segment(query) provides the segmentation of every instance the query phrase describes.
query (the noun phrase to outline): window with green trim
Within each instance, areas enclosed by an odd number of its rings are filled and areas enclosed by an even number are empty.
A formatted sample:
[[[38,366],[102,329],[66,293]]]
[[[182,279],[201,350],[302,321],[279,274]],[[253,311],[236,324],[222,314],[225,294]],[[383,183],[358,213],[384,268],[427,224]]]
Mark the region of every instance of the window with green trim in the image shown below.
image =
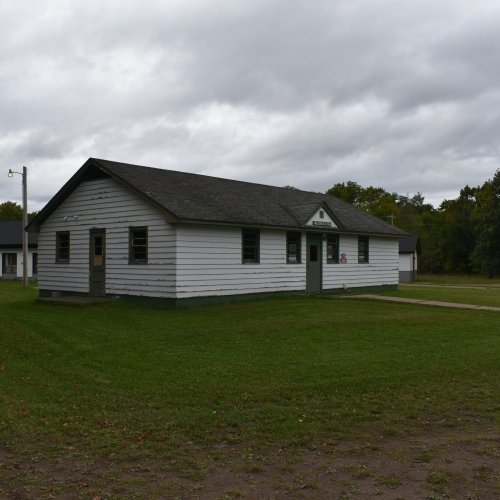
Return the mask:
[[[70,262],[70,232],[66,231],[64,232],[56,232],[56,263],[62,263],[62,264]]]
[[[368,263],[369,261],[369,237],[367,236],[359,236],[358,239],[358,263]]]
[[[260,263],[260,231],[251,229],[242,229],[242,263]]]
[[[148,260],[148,227],[129,227],[129,264],[147,264]]]
[[[339,263],[339,234],[328,234],[327,237],[327,263]]]
[[[287,263],[301,263],[301,232],[288,232],[286,236],[287,236],[286,248],[287,250]]]

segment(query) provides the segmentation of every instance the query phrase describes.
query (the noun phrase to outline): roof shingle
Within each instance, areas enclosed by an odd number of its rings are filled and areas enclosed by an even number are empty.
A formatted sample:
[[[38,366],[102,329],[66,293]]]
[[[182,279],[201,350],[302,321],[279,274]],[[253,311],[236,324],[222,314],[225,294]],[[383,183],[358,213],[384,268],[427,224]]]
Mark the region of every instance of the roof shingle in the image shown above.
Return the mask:
[[[22,228],[23,226],[22,221],[0,221],[0,247],[22,247]],[[38,234],[29,233],[28,238],[28,245],[33,246],[37,245],[38,241]]]
[[[405,232],[377,218],[370,215],[335,197],[325,194],[232,180],[182,172],[166,170],[95,159],[96,163],[114,176],[119,177],[142,192],[183,221],[196,221],[299,228],[303,228],[314,212],[322,203],[327,206],[342,230],[350,232],[359,232],[395,236],[406,236]]]
[[[33,223],[32,228],[36,229],[93,168],[94,175],[107,174],[144,197],[167,212],[178,222],[196,222],[253,226],[264,226],[296,229],[303,228],[317,209],[323,204],[333,216],[341,231],[382,235],[397,237],[406,236],[405,232],[377,218],[370,215],[335,197],[325,194],[214,177],[190,173],[140,166],[100,159],[90,158],[56,195],[40,213]]]

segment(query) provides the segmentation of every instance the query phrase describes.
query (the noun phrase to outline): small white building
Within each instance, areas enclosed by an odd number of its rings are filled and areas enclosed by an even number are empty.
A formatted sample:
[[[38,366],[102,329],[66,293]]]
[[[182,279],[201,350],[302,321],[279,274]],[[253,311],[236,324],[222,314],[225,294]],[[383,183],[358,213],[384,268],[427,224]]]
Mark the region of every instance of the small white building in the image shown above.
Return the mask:
[[[417,236],[412,235],[399,240],[399,282],[411,282],[416,280],[418,266],[419,240]]]
[[[199,302],[201,298],[208,302],[253,296],[259,294],[293,292],[327,293],[373,287],[396,287],[398,283],[398,240],[406,233],[329,195],[94,159],[89,159],[28,226],[29,230],[39,232],[39,286],[41,298],[62,294],[80,294],[98,296],[139,296],[166,299],[175,303]]]
[[[1,258],[0,279],[17,279],[23,277],[23,252],[22,248],[23,228],[22,221],[0,221],[0,250]],[[38,234],[32,232],[28,239],[28,276],[31,278],[37,278],[37,265],[38,257],[37,246]]]

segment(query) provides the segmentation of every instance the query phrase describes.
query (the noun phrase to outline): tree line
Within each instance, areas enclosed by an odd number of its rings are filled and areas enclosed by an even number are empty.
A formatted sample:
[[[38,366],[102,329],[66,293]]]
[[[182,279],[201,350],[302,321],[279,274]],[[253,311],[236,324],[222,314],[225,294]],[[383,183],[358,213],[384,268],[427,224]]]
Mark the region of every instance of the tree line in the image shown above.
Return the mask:
[[[500,274],[500,169],[493,178],[476,187],[465,186],[456,199],[444,200],[437,209],[426,202],[420,192],[411,196],[388,192],[380,187],[363,187],[352,181],[334,184],[327,192],[357,207],[398,227],[411,234],[419,236],[421,249],[419,261],[419,271],[430,273],[458,273],[462,274],[479,273],[492,277]],[[0,220],[22,220],[22,207],[14,202],[8,201],[0,204]],[[37,212],[33,212],[28,215],[30,221]]]
[[[383,188],[370,186],[365,188],[352,181],[334,184],[326,193],[336,196],[373,215],[391,223],[411,234],[419,236],[421,249],[419,268],[420,272],[437,273],[483,274],[491,277],[500,275],[500,169],[493,178],[476,187],[464,186],[456,199],[444,200],[437,209],[425,201],[420,192],[412,196],[386,192]]]
[[[15,202],[7,201],[0,204],[0,221],[11,221],[18,220],[22,221],[23,211],[21,205]],[[28,213],[28,220],[31,221],[38,213],[37,211]]]

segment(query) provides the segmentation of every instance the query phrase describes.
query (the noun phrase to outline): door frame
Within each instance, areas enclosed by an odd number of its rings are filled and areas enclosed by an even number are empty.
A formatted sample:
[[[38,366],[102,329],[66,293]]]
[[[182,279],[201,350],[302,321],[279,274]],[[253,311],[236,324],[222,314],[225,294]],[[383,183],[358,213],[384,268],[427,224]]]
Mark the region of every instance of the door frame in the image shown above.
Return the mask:
[[[106,228],[94,228],[89,230],[89,296],[106,296]],[[94,259],[95,255],[94,254],[95,249],[94,242],[94,238],[97,236],[102,236],[102,266],[96,266]],[[102,281],[95,281],[95,273],[98,268],[102,275]],[[96,285],[100,282],[99,289]]]
[[[323,239],[321,233],[306,233],[306,293],[321,293],[323,282]],[[310,262],[310,244],[314,242],[318,244],[318,265],[311,267]],[[317,280],[319,287],[315,286],[311,286],[311,280]]]

